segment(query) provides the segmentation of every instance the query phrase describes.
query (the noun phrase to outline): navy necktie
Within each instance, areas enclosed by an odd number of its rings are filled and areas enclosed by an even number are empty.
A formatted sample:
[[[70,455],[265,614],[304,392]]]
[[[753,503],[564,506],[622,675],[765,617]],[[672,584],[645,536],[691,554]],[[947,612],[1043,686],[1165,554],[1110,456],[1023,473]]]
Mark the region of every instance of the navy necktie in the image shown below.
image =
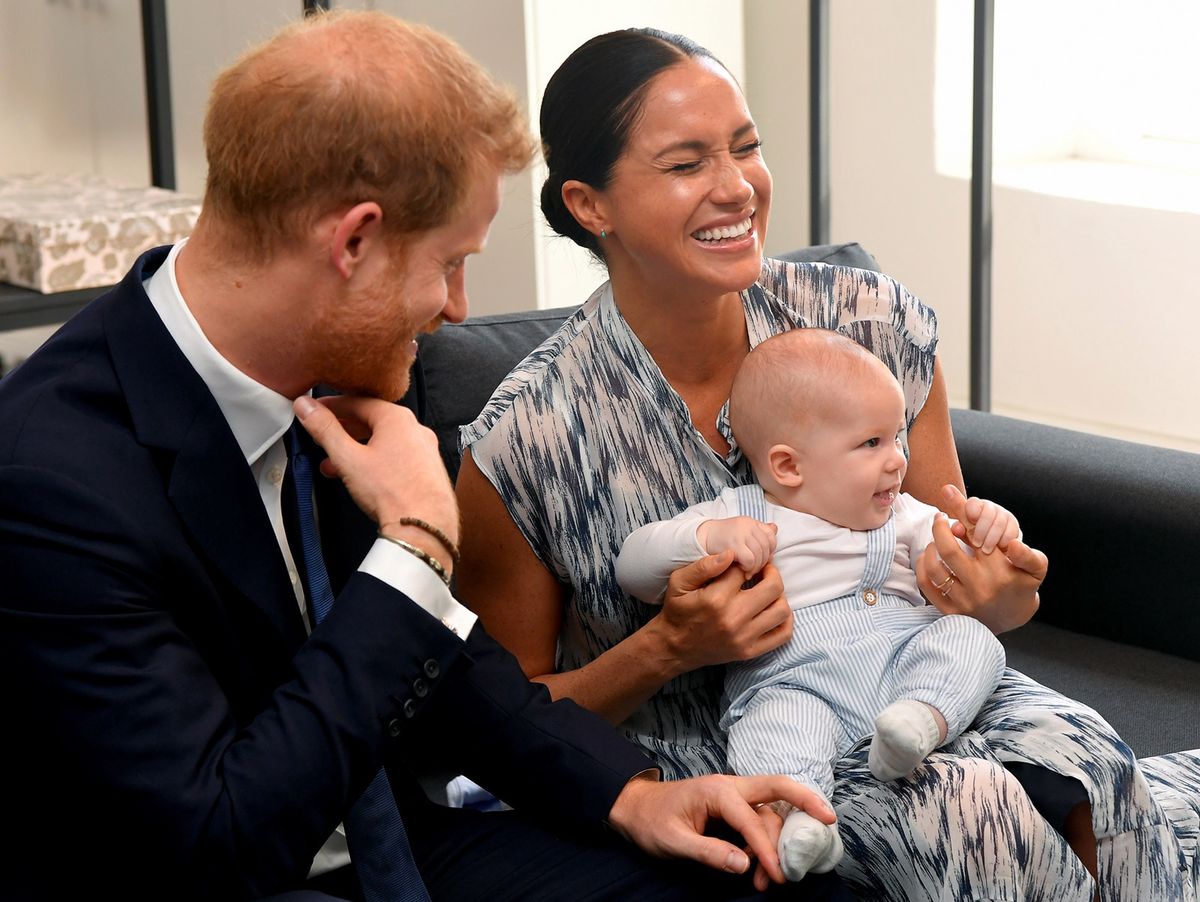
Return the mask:
[[[385,773],[381,768],[345,818],[346,834],[351,856],[367,902],[429,902],[429,898],[414,861],[405,830]],[[297,518],[312,617],[318,625],[331,610],[334,598],[321,550],[313,507],[313,462],[308,451],[311,441],[300,423],[295,421],[288,435],[291,467],[297,505]]]

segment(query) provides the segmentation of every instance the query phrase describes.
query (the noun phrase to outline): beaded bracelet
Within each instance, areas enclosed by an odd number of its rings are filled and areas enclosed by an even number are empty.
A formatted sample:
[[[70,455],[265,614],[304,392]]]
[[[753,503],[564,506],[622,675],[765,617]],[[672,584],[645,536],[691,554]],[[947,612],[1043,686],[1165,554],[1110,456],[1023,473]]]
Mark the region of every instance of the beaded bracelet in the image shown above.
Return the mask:
[[[434,557],[427,552],[408,542],[385,534],[380,530],[379,537],[398,546],[419,559],[434,571],[441,580],[449,587],[452,578],[444,566]]]
[[[411,526],[427,533],[441,543],[447,550],[455,566],[460,563],[460,553],[458,548],[442,530],[427,521],[413,517],[403,517],[384,525]]]

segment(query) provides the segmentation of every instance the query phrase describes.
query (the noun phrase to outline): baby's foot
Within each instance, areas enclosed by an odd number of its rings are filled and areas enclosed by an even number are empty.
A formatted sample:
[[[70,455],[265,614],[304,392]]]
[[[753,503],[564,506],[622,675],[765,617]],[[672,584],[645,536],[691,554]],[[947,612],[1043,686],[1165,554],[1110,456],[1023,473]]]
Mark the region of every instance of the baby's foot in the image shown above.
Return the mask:
[[[783,872],[787,880],[795,882],[803,879],[808,872],[823,873],[832,870],[843,855],[843,847],[836,824],[826,825],[801,810],[792,810],[785,819],[778,842],[778,851]]]
[[[909,775],[940,742],[941,731],[932,708],[925,703],[903,698],[884,709],[875,720],[876,731],[869,750],[868,762],[872,774],[879,780],[888,781]]]

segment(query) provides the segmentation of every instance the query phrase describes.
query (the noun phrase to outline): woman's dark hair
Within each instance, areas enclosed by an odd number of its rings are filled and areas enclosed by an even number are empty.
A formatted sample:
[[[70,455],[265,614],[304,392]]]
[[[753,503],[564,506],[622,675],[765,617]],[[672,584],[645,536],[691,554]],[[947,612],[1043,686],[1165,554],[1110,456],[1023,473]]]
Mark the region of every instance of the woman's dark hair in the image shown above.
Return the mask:
[[[545,89],[540,112],[540,130],[544,156],[549,172],[541,191],[541,208],[549,225],[559,234],[569,238],[602,260],[604,255],[595,236],[582,227],[562,202],[562,186],[566,180],[578,180],[603,191],[641,111],[647,86],[658,73],[690,57],[717,59],[707,50],[684,36],[649,28],[619,30],[594,37],[575,50],[554,73]]]

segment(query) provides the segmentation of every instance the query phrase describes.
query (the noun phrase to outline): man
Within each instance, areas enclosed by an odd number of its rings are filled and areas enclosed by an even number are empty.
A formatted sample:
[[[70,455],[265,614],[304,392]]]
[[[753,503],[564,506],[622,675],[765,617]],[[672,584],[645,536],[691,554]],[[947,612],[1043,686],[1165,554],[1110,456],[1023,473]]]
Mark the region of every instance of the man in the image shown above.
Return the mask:
[[[414,848],[432,897],[583,895],[602,873],[614,897],[721,880],[693,865],[659,864],[625,844],[588,831],[604,822],[653,855],[687,857],[736,874],[750,866],[741,848],[701,833],[712,816],[742,832],[760,861],[759,885],[781,878],[775,851],[750,804],[782,798],[833,820],[789,780],[720,778],[662,785],[649,762],[596,718],[533,687],[445,588],[456,553],[458,511],[432,435],[392,402],[405,391],[417,331],[466,317],[462,261],[481,248],[499,203],[500,177],[527,164],[531,148],[513,99],[448,39],[379,14],[345,13],[297,23],[219,76],[204,126],[210,173],[203,212],[189,242],[144,254],[120,286],[83,311],[0,387],[0,669],[9,697],[4,747],[5,851],[0,898],[249,898],[304,890],[370,898],[423,897],[414,875],[393,895],[354,875],[370,855],[355,812],[374,794],[381,766],[412,817],[397,849]],[[540,819],[427,811],[411,772],[431,762],[466,774]],[[311,449],[305,430],[327,454],[311,491],[303,471]],[[320,382],[345,393],[318,403],[308,393]],[[723,898],[751,892],[745,879],[720,891]]]

